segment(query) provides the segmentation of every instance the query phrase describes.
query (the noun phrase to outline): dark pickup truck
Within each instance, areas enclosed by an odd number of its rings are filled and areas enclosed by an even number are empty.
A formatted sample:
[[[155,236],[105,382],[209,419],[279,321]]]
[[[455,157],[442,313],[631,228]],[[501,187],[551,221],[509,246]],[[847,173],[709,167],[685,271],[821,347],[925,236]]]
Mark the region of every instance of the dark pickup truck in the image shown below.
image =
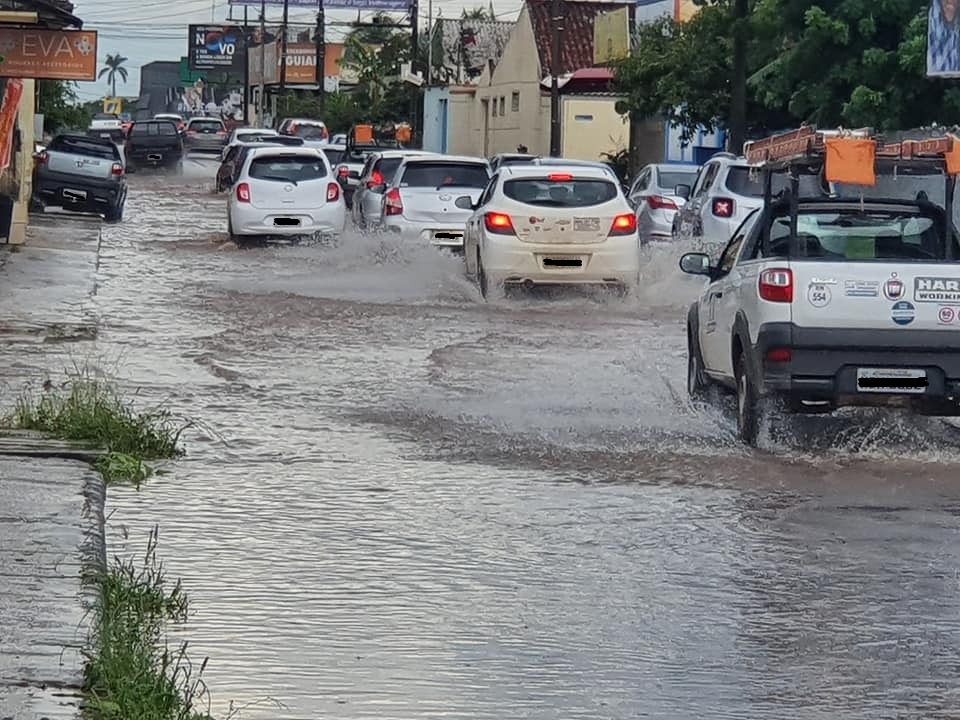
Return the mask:
[[[123,161],[118,147],[111,140],[71,134],[57,135],[41,152],[34,155],[32,206],[34,210],[42,210],[45,206],[59,207],[69,211],[102,213],[107,222],[119,222],[122,218],[127,191]]]
[[[127,172],[135,172],[140,166],[174,168],[178,173],[182,172],[184,151],[182,136],[173,122],[169,120],[158,120],[136,121],[130,129],[125,148]]]

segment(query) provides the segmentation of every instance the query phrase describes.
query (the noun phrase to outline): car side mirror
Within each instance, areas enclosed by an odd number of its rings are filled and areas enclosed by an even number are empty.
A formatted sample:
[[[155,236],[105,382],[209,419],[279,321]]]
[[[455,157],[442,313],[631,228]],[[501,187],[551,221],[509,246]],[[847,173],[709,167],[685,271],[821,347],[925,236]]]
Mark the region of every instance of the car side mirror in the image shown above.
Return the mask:
[[[709,255],[702,253],[687,253],[680,257],[679,266],[684,273],[696,275],[704,275],[708,276],[712,274],[712,269]]]
[[[675,186],[674,193],[676,196],[681,198],[685,201],[689,199],[691,194],[691,186],[684,184],[679,184]]]
[[[468,195],[458,197],[455,201],[455,207],[466,210],[474,210],[475,206],[470,196]]]

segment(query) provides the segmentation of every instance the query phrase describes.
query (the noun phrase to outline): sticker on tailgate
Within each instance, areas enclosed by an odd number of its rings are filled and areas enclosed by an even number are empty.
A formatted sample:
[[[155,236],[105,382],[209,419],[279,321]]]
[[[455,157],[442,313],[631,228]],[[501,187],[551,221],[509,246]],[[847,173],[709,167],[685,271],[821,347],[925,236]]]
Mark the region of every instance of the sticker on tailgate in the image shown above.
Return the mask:
[[[960,304],[960,279],[954,278],[932,277],[917,277],[914,281],[914,298],[916,302],[956,303]]]

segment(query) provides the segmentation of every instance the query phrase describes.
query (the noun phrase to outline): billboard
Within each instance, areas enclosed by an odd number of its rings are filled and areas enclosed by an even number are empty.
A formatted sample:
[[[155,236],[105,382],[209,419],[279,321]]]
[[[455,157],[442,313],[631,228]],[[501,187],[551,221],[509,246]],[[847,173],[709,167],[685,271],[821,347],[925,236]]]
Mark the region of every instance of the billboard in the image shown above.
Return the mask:
[[[287,64],[285,80],[287,84],[316,84],[316,45],[312,43],[292,42],[287,45]],[[274,42],[264,46],[264,58],[265,76],[263,82],[267,85],[279,84],[280,78],[279,42]],[[340,74],[339,61],[342,57],[344,45],[336,43],[326,43],[324,63],[326,77],[336,77]],[[251,86],[260,83],[260,48],[254,48],[249,55],[249,69]]]
[[[699,7],[695,4],[693,0],[674,0],[674,11],[673,15],[675,21],[683,22],[689,20],[698,11]]]
[[[951,78],[960,76],[960,35],[957,27],[958,19],[958,3],[954,0],[930,0],[928,18],[926,73],[928,77]]]
[[[410,8],[410,0],[324,0],[324,9],[346,9],[369,10],[379,10],[391,12],[408,12]],[[288,0],[288,7],[298,9],[319,9],[319,0]],[[260,7],[263,0],[229,0],[229,6],[247,6]],[[270,6],[283,6],[283,0],[266,0],[265,5]]]
[[[215,70],[242,73],[246,55],[243,28],[239,26],[221,25],[190,25],[188,29],[188,64],[190,70],[201,70],[208,71]]]
[[[0,76],[6,77],[82,81],[96,81],[97,59],[97,31],[44,30],[29,28],[2,28],[0,32],[0,55],[4,59],[0,63]]]
[[[630,21],[627,7],[624,6],[616,10],[598,15],[594,18],[593,37],[594,56],[593,61],[595,65],[602,65],[614,62],[628,56],[630,51]]]

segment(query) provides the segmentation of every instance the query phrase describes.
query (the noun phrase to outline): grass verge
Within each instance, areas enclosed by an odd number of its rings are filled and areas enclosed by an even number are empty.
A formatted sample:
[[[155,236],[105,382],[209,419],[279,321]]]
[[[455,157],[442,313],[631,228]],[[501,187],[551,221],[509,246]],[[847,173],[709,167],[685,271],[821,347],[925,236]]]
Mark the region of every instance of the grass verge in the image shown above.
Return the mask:
[[[156,556],[157,528],[151,534],[142,564],[116,559],[108,569],[91,579],[98,585],[99,601],[94,609],[90,640],[85,651],[84,695],[83,717],[88,720],[211,720],[208,707],[206,713],[196,708],[208,697],[202,677],[207,661],[196,667],[188,659],[186,642],[173,650],[166,644],[165,631],[168,623],[185,622],[189,603],[179,581],[171,587],[166,580],[163,566]]]
[[[109,485],[124,482],[138,486],[155,472],[146,462],[179,457],[184,453],[179,445],[180,437],[191,423],[178,422],[165,408],[141,413],[122,398],[114,385],[100,380],[90,371],[79,370],[68,374],[66,381],[56,387],[48,380],[41,391],[26,392],[17,399],[13,412],[4,419],[3,426],[17,429],[43,432],[64,440],[88,442],[104,449],[106,453],[95,465]]]

